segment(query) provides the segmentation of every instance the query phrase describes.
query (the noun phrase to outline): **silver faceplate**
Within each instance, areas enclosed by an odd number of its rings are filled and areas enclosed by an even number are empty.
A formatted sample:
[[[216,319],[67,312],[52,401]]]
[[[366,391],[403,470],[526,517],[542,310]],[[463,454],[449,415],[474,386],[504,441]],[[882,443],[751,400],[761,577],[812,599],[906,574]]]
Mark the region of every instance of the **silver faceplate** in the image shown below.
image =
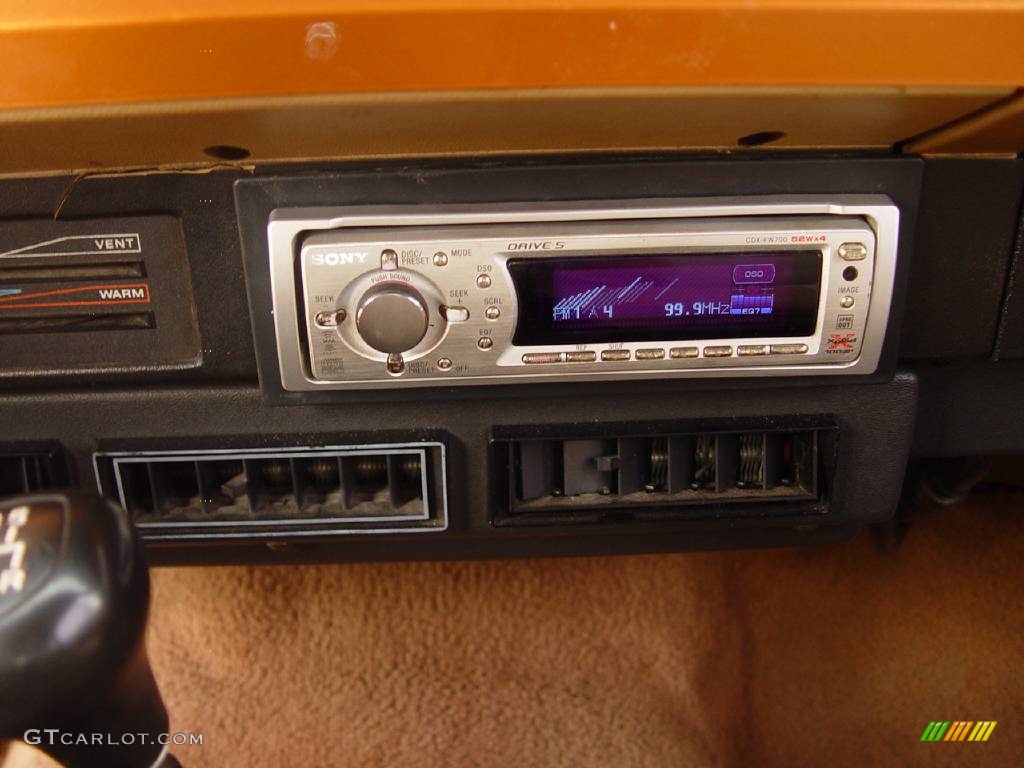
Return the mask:
[[[888,198],[876,194],[827,197],[768,197],[630,201],[596,204],[514,204],[495,206],[306,208],[275,210],[267,226],[277,348],[283,388],[292,391],[674,377],[732,377],[865,374],[876,371],[886,331],[896,270],[899,211]],[[623,253],[708,251],[717,249],[762,251],[821,249],[823,257],[817,326],[807,337],[725,339],[522,347],[511,344],[517,317],[516,297],[507,266],[508,259]],[[405,370],[399,377],[386,372],[386,355],[365,347],[343,320],[340,328],[321,328],[313,321],[318,313],[350,308],[353,289],[381,267],[381,252],[390,248],[399,254],[397,268],[387,278],[410,286],[427,299],[432,320],[423,342],[404,356]],[[740,357],[734,352],[742,345],[806,344],[807,353]],[[524,354],[580,352],[595,351],[596,361],[523,364]],[[868,258],[850,263],[839,258],[839,245],[850,242],[865,244]],[[558,251],[510,250],[512,241],[564,241]],[[468,309],[470,319],[452,324],[443,319],[444,306]],[[628,361],[602,361],[602,350],[629,350]],[[704,356],[704,347],[731,346],[734,354],[724,357]],[[699,348],[697,357],[671,358],[672,347]],[[663,359],[636,359],[637,350],[664,349]],[[859,275],[852,281],[842,279],[843,268],[853,264]],[[846,340],[837,348],[829,339],[836,332]],[[487,318],[488,307],[498,307],[498,318]],[[433,254],[445,253],[445,264],[434,263]],[[480,274],[491,278],[486,288],[477,283]],[[853,297],[853,307],[841,307],[843,297]],[[481,350],[480,338],[491,338],[490,347]]]

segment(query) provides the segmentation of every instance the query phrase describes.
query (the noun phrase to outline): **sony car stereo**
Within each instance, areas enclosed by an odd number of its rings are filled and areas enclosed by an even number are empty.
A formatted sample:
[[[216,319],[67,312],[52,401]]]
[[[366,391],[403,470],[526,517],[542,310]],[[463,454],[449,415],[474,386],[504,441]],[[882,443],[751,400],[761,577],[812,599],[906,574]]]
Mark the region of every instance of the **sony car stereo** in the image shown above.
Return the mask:
[[[631,201],[614,203],[428,207],[277,209],[268,224],[270,269],[278,353],[283,388],[292,391],[549,381],[680,377],[869,374],[876,370],[886,329],[896,270],[899,211],[887,197],[866,195],[828,197],[769,197]]]

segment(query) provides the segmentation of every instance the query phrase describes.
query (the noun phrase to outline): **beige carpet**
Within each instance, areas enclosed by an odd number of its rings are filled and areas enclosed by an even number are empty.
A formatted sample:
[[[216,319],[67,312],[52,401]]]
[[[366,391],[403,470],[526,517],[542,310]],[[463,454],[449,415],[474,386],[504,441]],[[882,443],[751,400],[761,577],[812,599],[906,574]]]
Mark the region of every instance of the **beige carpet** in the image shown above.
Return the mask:
[[[916,524],[897,553],[881,554],[865,534],[846,544],[807,549],[647,557],[276,568],[174,569],[155,572],[150,649],[177,731],[202,731],[205,745],[177,751],[185,766],[291,766],[830,766],[1014,766],[1024,754],[1024,514],[1019,496],[955,507]],[[918,740],[930,719],[999,721],[988,743],[922,743]],[[4,768],[36,765],[26,746],[10,753]]]

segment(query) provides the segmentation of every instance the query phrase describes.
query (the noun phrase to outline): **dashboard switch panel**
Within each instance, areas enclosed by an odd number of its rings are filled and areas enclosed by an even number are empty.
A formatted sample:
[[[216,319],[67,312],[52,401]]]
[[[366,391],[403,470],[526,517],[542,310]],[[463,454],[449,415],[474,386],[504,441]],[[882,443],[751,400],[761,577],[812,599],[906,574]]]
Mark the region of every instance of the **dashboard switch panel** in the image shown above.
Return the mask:
[[[201,360],[198,325],[181,222],[173,216],[140,216],[136,217],[63,220],[46,219],[3,222],[0,226],[0,340],[5,354],[0,379],[44,375],[69,375],[197,368]]]

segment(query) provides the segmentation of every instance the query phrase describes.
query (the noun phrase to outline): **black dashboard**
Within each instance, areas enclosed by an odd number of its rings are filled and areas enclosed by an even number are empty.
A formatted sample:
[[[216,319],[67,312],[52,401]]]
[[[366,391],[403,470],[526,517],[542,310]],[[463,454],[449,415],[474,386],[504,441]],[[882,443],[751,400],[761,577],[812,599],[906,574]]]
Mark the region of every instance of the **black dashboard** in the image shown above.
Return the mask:
[[[1024,305],[1020,288],[1022,160],[810,153],[760,156],[632,156],[316,165],[295,164],[0,180],[0,425],[0,492],[7,494],[70,485],[98,488],[127,506],[157,562],[223,562],[480,557],[662,551],[795,544],[840,538],[896,514],[908,466],[930,457],[1024,452]],[[377,377],[370,384],[295,391],[283,385],[267,226],[281,209],[423,209],[511,206],[520,211],[583,202],[632,201],[639,209],[663,199],[792,198],[867,197],[889,200],[898,212],[898,245],[875,367],[845,375],[703,375],[615,378],[558,376],[493,384],[392,386],[383,365],[396,380],[417,371],[392,348],[400,312],[418,318],[407,291],[385,295]],[[585,338],[578,349],[548,353],[595,362]],[[738,345],[754,356],[771,352],[755,338]],[[692,355],[666,343],[665,365]],[[424,318],[441,312],[424,299]]]

